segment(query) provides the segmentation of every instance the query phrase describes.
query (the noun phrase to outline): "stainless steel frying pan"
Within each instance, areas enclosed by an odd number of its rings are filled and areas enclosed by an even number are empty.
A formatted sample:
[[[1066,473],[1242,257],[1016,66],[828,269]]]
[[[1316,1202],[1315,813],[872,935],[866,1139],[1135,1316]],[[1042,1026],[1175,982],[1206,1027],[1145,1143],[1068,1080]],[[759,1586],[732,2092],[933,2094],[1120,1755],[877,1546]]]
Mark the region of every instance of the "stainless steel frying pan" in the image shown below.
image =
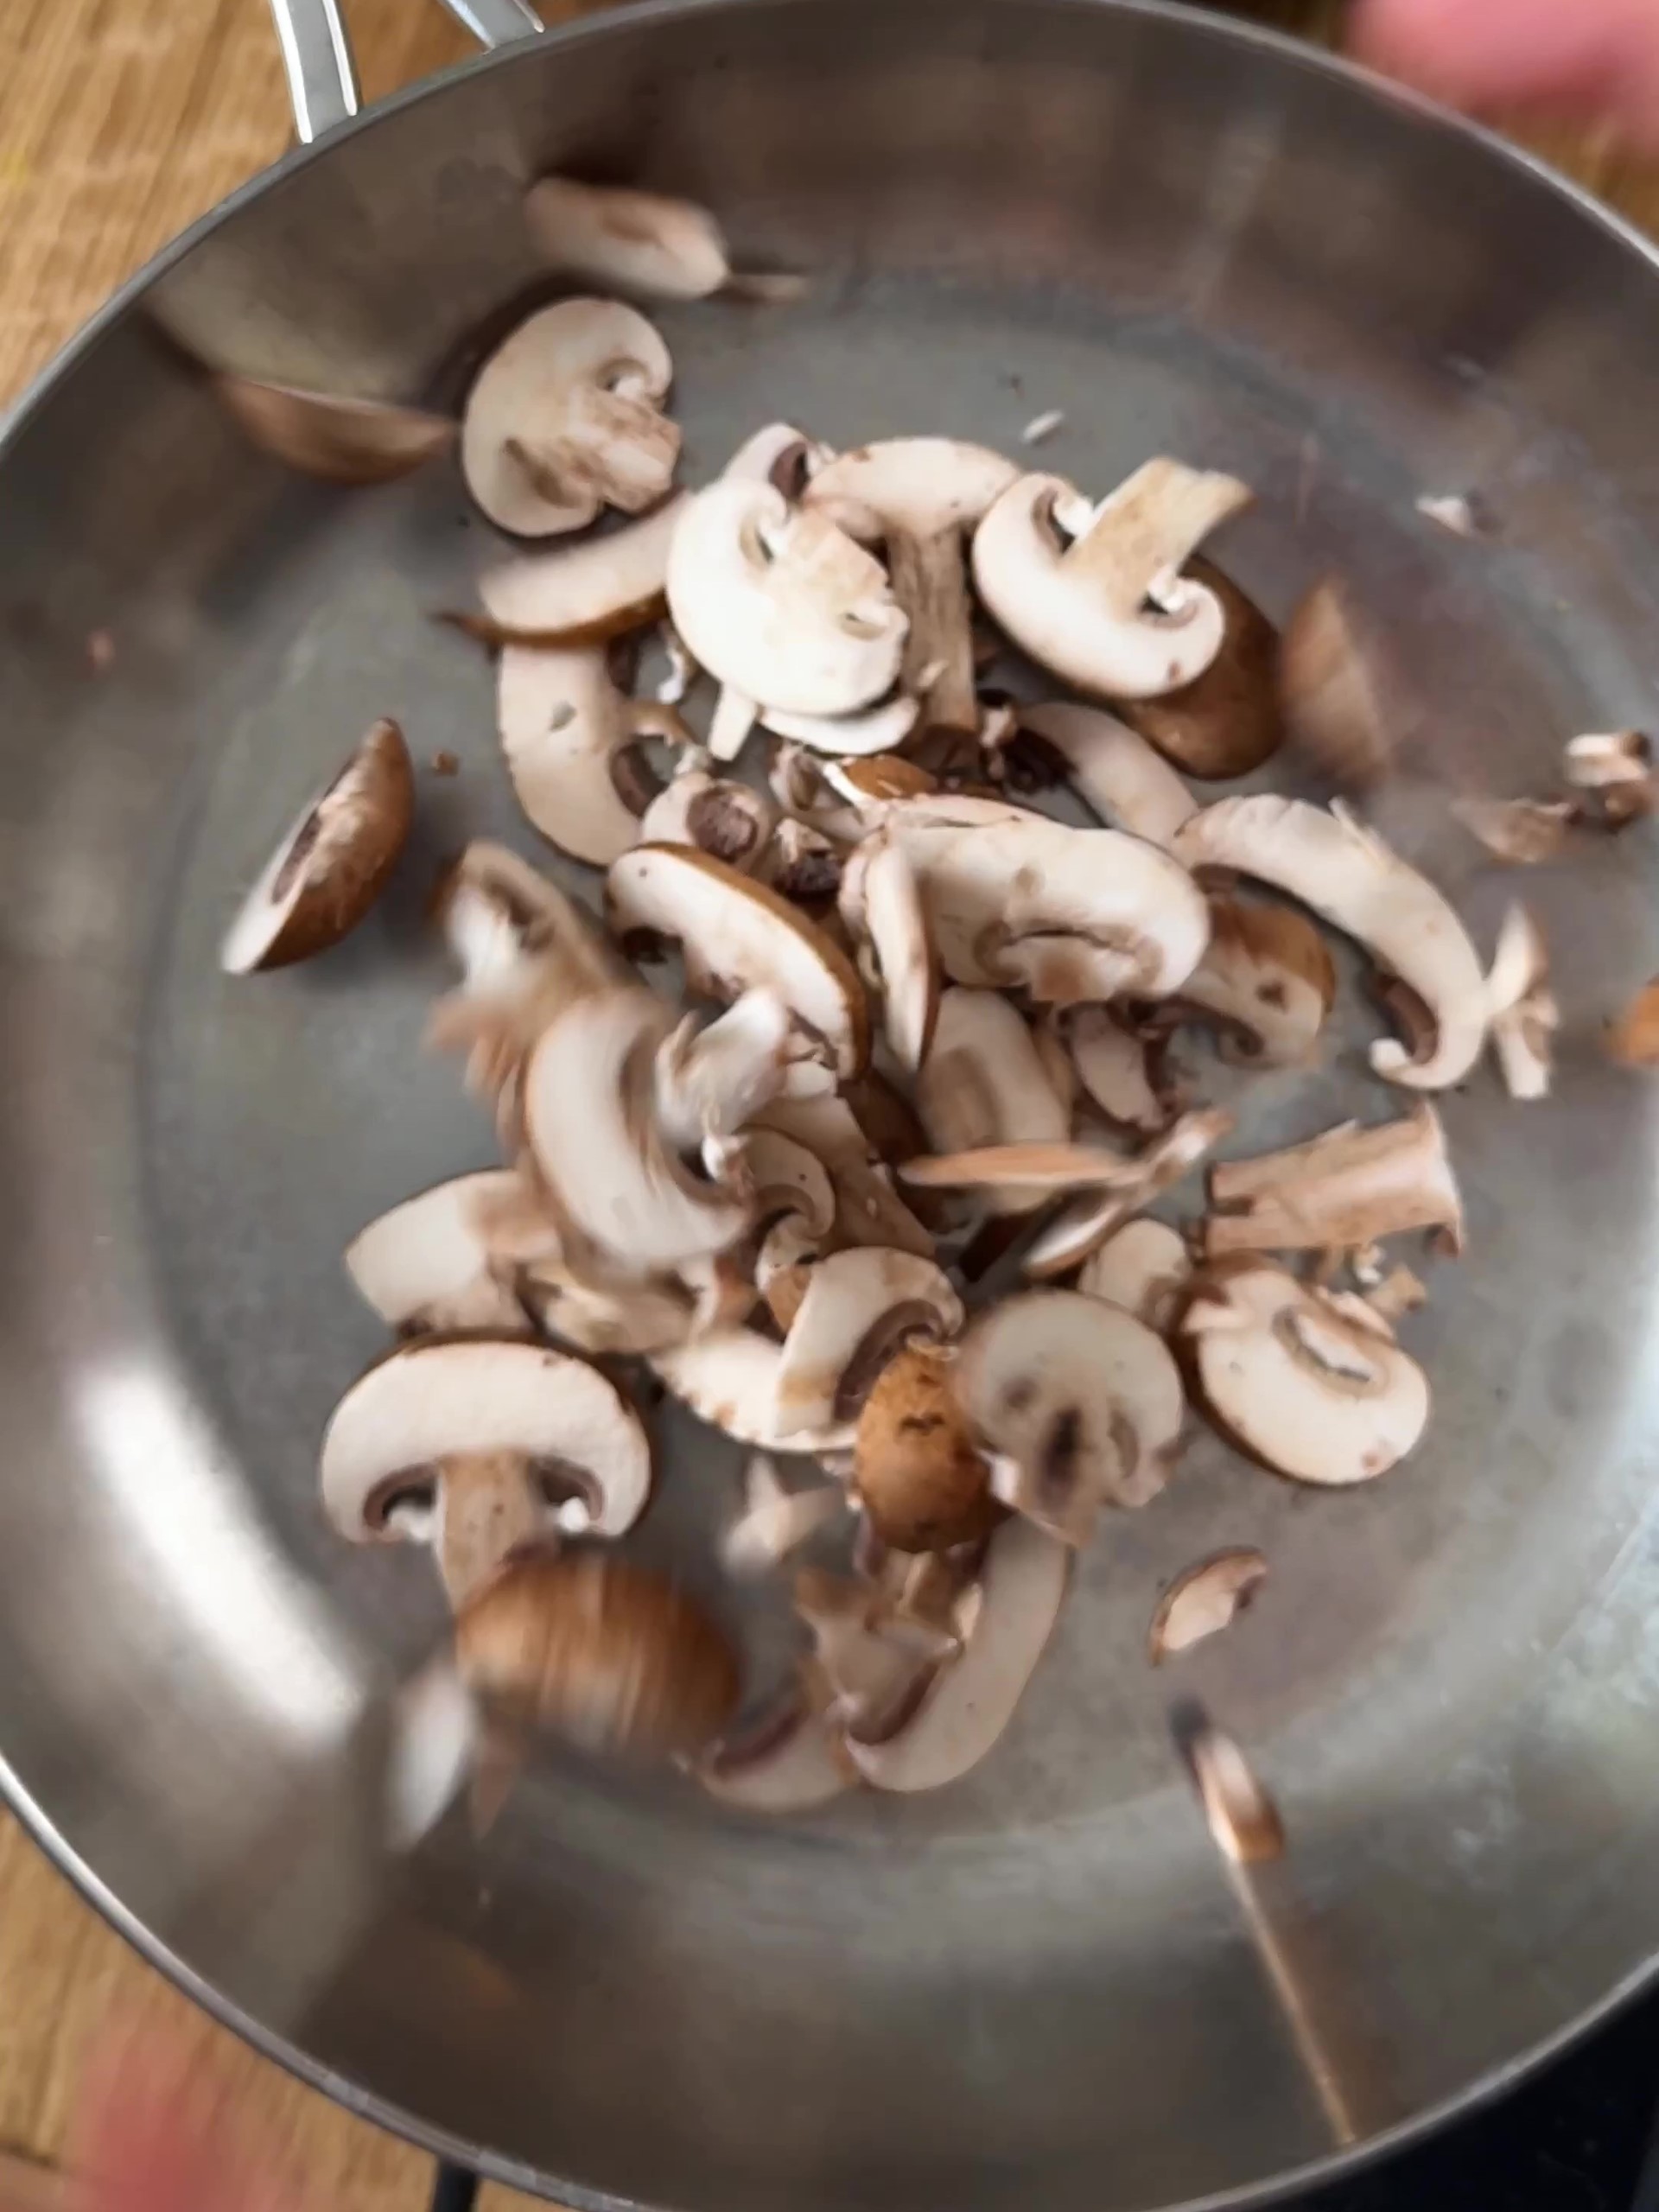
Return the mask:
[[[968,1783],[915,1803],[861,1797],[798,1825],[747,1827],[686,1792],[550,1764],[480,1847],[453,1821],[402,1866],[377,1854],[346,1745],[371,1728],[378,1689],[440,1632],[436,1586],[418,1554],[350,1551],[321,1526],[313,1455],[326,1411],[379,1338],[340,1274],[346,1237],[389,1202],[491,1156],[489,1131],[417,1039],[444,966],[421,921],[432,862],[476,830],[529,840],[495,765],[487,667],[428,611],[465,601],[489,537],[445,468],[366,494],[298,483],[239,442],[188,356],[302,383],[454,400],[480,329],[537,276],[518,215],[524,181],[549,167],[689,192],[720,211],[747,264],[814,271],[801,304],[665,309],[694,480],[749,426],[784,412],[838,443],[911,427],[1010,443],[1037,411],[1066,410],[1053,461],[1096,489],[1154,449],[1238,470],[1261,497],[1219,550],[1273,612],[1336,561],[1386,617],[1417,703],[1417,741],[1383,824],[1455,892],[1485,944],[1514,886],[1446,817],[1449,788],[1545,789],[1564,734],[1651,717],[1659,631],[1659,276],[1648,247],[1517,153],[1286,42],[1230,23],[1118,0],[704,0],[589,20],[483,60],[352,124],[344,47],[321,13],[289,39],[305,147],[175,245],[79,340],[16,415],[0,456],[1,1404],[0,1728],[10,1795],[48,1847],[146,1951],[272,2053],[418,2140],[574,2200],[794,2212],[1083,2211],[1254,2199],[1495,2085],[1643,1978],[1659,1944],[1659,1565],[1649,1508],[1659,1465],[1659,1091],[1601,1063],[1596,1024],[1659,960],[1654,847],[1640,833],[1523,883],[1552,939],[1568,1027],[1556,1098],[1516,1109],[1483,1072],[1446,1109],[1470,1201],[1471,1251],[1413,1329],[1437,1390],[1430,1442],[1398,1475],[1349,1496],[1280,1485],[1199,1438],[1166,1500],[1111,1523],[1010,1738]],[[1141,1637],[1158,1580],[1224,1540],[1261,1544],[1273,1580],[1249,1620],[1180,1665],[1278,1790],[1294,1841],[1293,1967],[1344,2077],[1337,2124],[1176,1770]],[[463,771],[423,790],[420,840],[382,914],[313,969],[232,983],[214,966],[217,933],[283,821],[370,719],[389,712]],[[702,1432],[664,1423],[661,1495],[640,1540],[728,1605],[708,1559],[731,1471]],[[1346,1060],[1326,1084],[1268,1089],[1245,1133],[1256,1144],[1384,1104]],[[1418,493],[1476,489],[1495,530],[1464,543],[1414,512]]]

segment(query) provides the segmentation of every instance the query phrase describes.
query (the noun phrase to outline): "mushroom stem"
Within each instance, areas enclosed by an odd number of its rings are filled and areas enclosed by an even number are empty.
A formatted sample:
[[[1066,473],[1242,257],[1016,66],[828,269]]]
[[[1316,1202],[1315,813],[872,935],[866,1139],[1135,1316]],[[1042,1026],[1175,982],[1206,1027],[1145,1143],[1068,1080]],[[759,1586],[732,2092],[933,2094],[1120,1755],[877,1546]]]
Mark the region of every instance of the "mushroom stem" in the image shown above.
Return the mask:
[[[434,1545],[440,1573],[452,1607],[458,1611],[517,1548],[547,1538],[549,1511],[526,1459],[518,1452],[500,1452],[449,1457],[443,1465],[439,1486]]]
[[[1094,510],[1087,525],[1065,556],[1065,565],[1075,574],[1086,575],[1099,587],[1108,607],[1120,620],[1135,619],[1147,597],[1157,599],[1171,616],[1179,616],[1190,590],[1180,582],[1179,572],[1210,532],[1249,504],[1253,493],[1242,481],[1221,473],[1195,470],[1165,456],[1148,460]]]
[[[1367,1129],[1344,1123],[1306,1143],[1250,1160],[1225,1163],[1211,1170],[1211,1196],[1216,1210],[1205,1223],[1205,1250],[1211,1258],[1238,1252],[1357,1247],[1382,1236],[1421,1228],[1444,1229],[1458,1250],[1464,1236],[1461,1201],[1439,1117],[1426,1101],[1403,1119]]]
[[[955,524],[923,537],[900,529],[889,530],[885,541],[893,591],[910,625],[900,668],[900,689],[921,699],[921,728],[970,733],[977,730],[979,715],[975,684],[971,613],[962,532]]]

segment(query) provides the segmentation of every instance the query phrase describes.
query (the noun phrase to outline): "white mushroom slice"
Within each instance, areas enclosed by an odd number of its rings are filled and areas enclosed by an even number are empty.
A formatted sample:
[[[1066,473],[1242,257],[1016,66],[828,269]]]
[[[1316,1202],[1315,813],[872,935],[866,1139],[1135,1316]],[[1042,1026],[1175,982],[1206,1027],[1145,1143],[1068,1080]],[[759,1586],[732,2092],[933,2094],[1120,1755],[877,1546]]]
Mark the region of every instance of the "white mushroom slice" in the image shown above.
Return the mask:
[[[856,1431],[852,1422],[830,1423],[817,1430],[801,1430],[785,1436],[776,1430],[775,1410],[784,1346],[751,1329],[741,1327],[711,1332],[651,1357],[650,1365],[661,1382],[696,1415],[739,1441],[763,1450],[818,1454],[850,1450]]]
[[[1160,1335],[1167,1332],[1192,1274],[1192,1262],[1180,1233],[1163,1222],[1137,1218],[1117,1230],[1086,1262],[1076,1287],[1080,1293],[1104,1300],[1129,1313]]]
[[[791,423],[781,422],[766,425],[746,438],[729,459],[721,474],[730,479],[768,483],[791,500],[797,499],[813,473],[834,457],[830,448],[811,439]]]
[[[902,1182],[921,1190],[996,1187],[1013,1192],[1051,1193],[1075,1190],[1140,1188],[1141,1178],[1134,1157],[1105,1145],[1063,1142],[994,1145],[948,1154],[918,1156],[899,1165],[897,1173]]]
[[[971,620],[963,538],[1020,474],[1014,465],[989,448],[945,437],[912,437],[884,441],[842,453],[818,470],[804,493],[804,503],[826,513],[847,533],[864,542],[883,541],[895,596],[910,622],[900,677],[901,689],[918,701],[926,727],[969,732],[978,728]]]
[[[1236,1253],[1294,1249],[1340,1250],[1417,1228],[1443,1230],[1456,1251],[1463,1247],[1461,1198],[1438,1115],[1425,1100],[1402,1119],[1365,1129],[1347,1122],[1302,1144],[1272,1154],[1218,1165],[1210,1173],[1212,1211],[1205,1222],[1205,1250],[1211,1258]]]
[[[360,923],[381,894],[404,849],[414,817],[414,776],[408,749],[397,723],[384,719],[373,725],[330,782],[315,794],[289,829],[243,903],[222,943],[219,964],[226,974],[239,976],[289,965],[312,957],[339,942]]]
[[[868,1059],[868,1011],[863,988],[848,957],[835,943],[778,893],[700,850],[674,846],[643,846],[624,854],[611,865],[606,901],[613,929],[625,939],[630,932],[645,931],[681,943],[690,987],[701,995],[728,1001],[756,988],[770,990],[787,1006],[799,1029],[842,1077],[857,1074]]]
[[[600,644],[659,620],[666,611],[665,582],[671,544],[690,498],[680,493],[651,513],[621,529],[545,552],[518,556],[486,571],[480,588],[486,620],[484,627],[492,641],[568,648]]]
[[[1318,1485],[1346,1485],[1370,1479],[1389,1470],[1417,1444],[1427,1421],[1430,1395],[1421,1369],[1395,1344],[1338,1313],[1284,1271],[1263,1262],[1236,1265],[1198,1292],[1182,1319],[1181,1332],[1193,1340],[1197,1376],[1207,1407],[1226,1436],[1275,1471]]]
[[[1548,802],[1528,799],[1461,798],[1452,801],[1451,811],[1489,852],[1500,860],[1517,865],[1535,865],[1555,857],[1561,850],[1579,810],[1573,801]]]
[[[758,988],[746,992],[716,1021],[700,1027],[696,1016],[686,1016],[660,1046],[654,1062],[654,1109],[658,1126],[670,1143],[683,1152],[696,1151],[709,1136],[726,1137],[738,1130],[783,1090],[794,1038],[790,1009],[772,991]]]
[[[811,1809],[836,1797],[858,1783],[857,1773],[824,1716],[803,1699],[796,1699],[750,1738],[721,1745],[697,1770],[707,1792],[721,1802],[753,1812],[775,1815]]]
[[[634,515],[654,505],[669,489],[679,453],[680,430],[661,410],[672,378],[672,360],[659,334],[644,315],[616,301],[574,297],[542,308],[520,325],[485,363],[471,389],[464,411],[461,454],[463,477],[474,500],[493,522],[521,536],[543,537],[588,524],[607,505]]]
[[[1338,977],[1329,949],[1316,926],[1298,910],[1274,902],[1249,902],[1216,895],[1210,901],[1211,937],[1203,958],[1180,988],[1179,1007],[1194,1010],[1220,1025],[1222,1057],[1240,1065],[1277,1067],[1306,1065],[1315,1056],[1318,1040],[1335,998]]]
[[[973,539],[973,574],[987,608],[1014,642],[1049,671],[1096,696],[1128,699],[1154,697],[1191,683],[1211,664],[1221,647],[1225,625],[1221,601],[1207,586],[1181,578],[1179,572],[1208,532],[1248,504],[1250,491],[1236,480],[1160,458],[1150,460],[1095,508],[1063,478],[1039,474],[1020,477],[989,509]]]
[[[697,766],[690,766],[677,772],[636,823],[636,842],[690,845],[747,874],[756,871],[777,826],[777,810],[765,793],[745,783],[713,776]]]
[[[932,1041],[915,1082],[915,1105],[930,1147],[944,1154],[995,1144],[1061,1143],[1069,1135],[1069,1111],[1046,1072],[1030,1030],[1011,1003],[993,992],[947,989],[939,1000]],[[997,1212],[1028,1211],[1040,1195],[1011,1189],[995,1193],[990,1202]]]
[[[1599,791],[1646,784],[1653,772],[1652,747],[1644,734],[1629,730],[1617,733],[1582,734],[1569,740],[1564,749],[1563,764],[1567,781],[1576,788]]]
[[[623,987],[578,1000],[554,1018],[531,1051],[524,1081],[524,1133],[539,1171],[565,1217],[599,1249],[624,1267],[649,1271],[724,1250],[747,1226],[748,1210],[726,1192],[695,1179],[665,1141],[652,1111],[654,1063],[671,1016],[664,1004],[643,988]]]
[[[606,1537],[624,1534],[644,1508],[652,1478],[648,1439],[633,1407],[608,1379],[588,1362],[526,1339],[470,1337],[416,1338],[368,1370],[348,1391],[329,1420],[321,1446],[320,1474],[323,1505],[334,1526],[353,1541],[428,1539],[435,1544],[451,1598],[459,1600],[514,1546],[569,1519],[550,1501],[557,1490],[570,1495],[578,1524]]]
[[[1226,1628],[1249,1605],[1267,1577],[1268,1563],[1260,1551],[1247,1547],[1224,1550],[1188,1568],[1176,1577],[1158,1602],[1148,1632],[1148,1656],[1154,1666]]]
[[[797,1217],[808,1235],[822,1239],[829,1235],[836,1217],[836,1198],[829,1171],[807,1145],[773,1128],[755,1128],[746,1130],[741,1142],[738,1165],[759,1222],[774,1224],[785,1216]]]
[[[531,1261],[518,1277],[519,1296],[542,1330],[582,1352],[596,1357],[638,1355],[682,1344],[696,1332],[699,1317],[692,1298],[681,1284],[658,1278],[608,1287],[588,1281],[552,1258]]]
[[[304,475],[338,484],[375,485],[401,477],[446,450],[456,435],[454,421],[422,410],[379,401],[345,397],[225,373],[213,378],[213,391],[254,445]]]
[[[811,1268],[803,1300],[788,1330],[778,1376],[773,1429],[782,1438],[854,1419],[882,1369],[906,1342],[918,1335],[949,1339],[963,1326],[963,1306],[949,1280],[933,1262],[899,1250],[863,1246],[831,1254]]]
[[[1062,1033],[1078,1080],[1090,1100],[1112,1122],[1147,1135],[1164,1130],[1172,1118],[1172,1107],[1154,1082],[1150,1071],[1151,1047],[1146,1036],[1125,1026],[1108,1007],[1083,1005],[1062,1016]]]
[[[1168,847],[1179,827],[1199,810],[1179,775],[1141,735],[1105,709],[1068,702],[1017,708],[1017,725],[1059,757],[1072,788],[1106,826],[1124,830],[1160,847]]]
[[[1233,1127],[1233,1116],[1224,1109],[1209,1109],[1185,1113],[1134,1160],[1135,1175],[1125,1177],[1117,1187],[1108,1185],[1096,1195],[1084,1194],[1070,1202],[1032,1243],[1022,1262],[1023,1273],[1032,1280],[1048,1280],[1080,1265],[1119,1227],[1160,1193],[1177,1185]]]
[[[564,275],[663,299],[697,299],[721,290],[731,276],[729,258],[719,224],[710,212],[689,201],[625,188],[589,185],[556,175],[537,181],[525,194],[524,210],[530,234],[544,261]]]
[[[999,1497],[1063,1540],[1074,1544],[1087,1541],[1100,1505],[1142,1506],[1165,1487],[1178,1446],[1185,1405],[1179,1370],[1163,1340],[1132,1314],[1077,1291],[1034,1290],[1007,1298],[979,1318],[962,1341],[955,1395],[970,1426],[994,1456],[992,1485]]]
[[[914,1077],[930,1049],[939,1003],[938,969],[914,872],[903,849],[878,831],[858,848],[842,874],[839,896],[842,916],[859,940],[861,970],[868,987],[880,996],[883,1033],[899,1072]]]
[[[508,1199],[517,1192],[518,1179],[512,1170],[495,1170],[462,1176],[433,1187],[393,1208],[362,1230],[346,1251],[343,1261],[354,1286],[370,1306],[395,1331],[413,1334],[461,1329],[516,1330],[523,1325],[524,1311],[512,1287],[494,1269],[485,1226],[490,1203]]]
[[[496,709],[504,755],[516,795],[531,823],[549,841],[575,859],[605,867],[641,835],[641,805],[645,794],[637,769],[630,775],[628,756],[642,735],[635,704],[613,683],[603,646],[558,651],[508,645],[499,654]]]
[[[723,765],[737,760],[759,720],[759,702],[731,684],[722,683],[708,733],[708,749],[712,759]]]
[[[887,753],[900,746],[917,726],[921,709],[917,697],[901,693],[859,712],[828,717],[792,713],[783,709],[762,706],[759,717],[766,728],[776,734],[815,752],[836,758],[864,757]]]
[[[773,1569],[821,1529],[849,1512],[848,1491],[841,1483],[823,1484],[792,1492],[783,1484],[768,1454],[753,1453],[744,1474],[745,1503],[742,1516],[728,1529],[721,1542],[721,1555],[730,1573],[743,1578],[758,1576]]]
[[[942,1663],[955,1656],[958,1642],[954,1634],[901,1613],[877,1586],[810,1568],[796,1576],[795,1608],[813,1635],[812,1676],[829,1692],[829,1717],[851,1739],[874,1744],[887,1738],[913,1713],[930,1680]]]
[[[798,512],[770,483],[723,478],[694,497],[673,532],[666,585],[672,619],[694,655],[718,680],[771,707],[816,716],[849,715],[887,694],[898,676],[906,626],[879,563],[821,515]]]
[[[1281,701],[1288,734],[1314,764],[1339,784],[1358,789],[1376,783],[1388,770],[1398,734],[1388,710],[1382,672],[1376,644],[1347,587],[1329,577],[1314,585],[1294,609],[1281,636],[1279,673]]]
[[[1491,1012],[1491,1039],[1508,1092],[1517,1102],[1536,1101],[1548,1095],[1553,1068],[1554,1037],[1560,1020],[1559,1006],[1548,986],[1548,954],[1537,924],[1523,906],[1515,903],[1506,912],[1488,980]]]
[[[839,1244],[886,1246],[931,1259],[935,1239],[894,1189],[889,1171],[844,1097],[829,1096],[778,1098],[756,1118],[760,1127],[781,1132],[813,1153],[828,1171],[836,1198],[834,1235]]]
[[[1221,800],[1197,815],[1177,836],[1175,853],[1189,868],[1229,867],[1274,885],[1299,898],[1330,923],[1359,940],[1389,974],[1397,977],[1424,1001],[1437,1027],[1429,1056],[1414,1061],[1397,1039],[1381,1039],[1370,1046],[1370,1064],[1379,1075],[1415,1090],[1445,1088],[1462,1079],[1480,1054],[1486,1028],[1486,984],[1476,951],[1459,918],[1439,891],[1377,836],[1337,806],[1329,812],[1306,802],[1264,795]]]
[[[885,1743],[865,1745],[849,1736],[846,1751],[866,1781],[882,1790],[907,1793],[939,1788],[964,1776],[987,1755],[1007,1726],[1035,1671],[1058,1616],[1069,1578],[1070,1550],[1034,1525],[1016,1518],[991,1535],[980,1579],[981,1603],[960,1656],[940,1669],[913,1716]]]

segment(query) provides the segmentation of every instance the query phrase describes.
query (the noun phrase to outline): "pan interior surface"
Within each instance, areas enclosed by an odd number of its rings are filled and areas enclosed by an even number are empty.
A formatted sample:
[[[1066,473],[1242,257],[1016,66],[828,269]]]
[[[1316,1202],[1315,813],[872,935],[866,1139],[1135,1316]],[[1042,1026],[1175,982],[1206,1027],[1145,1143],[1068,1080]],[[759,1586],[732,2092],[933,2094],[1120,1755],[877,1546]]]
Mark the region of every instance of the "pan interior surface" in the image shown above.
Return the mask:
[[[1250,2192],[1410,2122],[1520,2061],[1642,1971],[1659,1942],[1659,1604],[1647,1509],[1659,1452],[1659,1093],[1605,1063],[1600,1025],[1659,963],[1658,872],[1643,831],[1524,877],[1497,868],[1446,812],[1451,793],[1548,793],[1566,734],[1651,721],[1659,484],[1649,456],[1659,279],[1640,250],[1525,164],[1310,57],[1196,16],[1055,0],[755,2],[601,21],[465,73],[289,168],[175,257],[24,412],[0,467],[0,983],[6,1029],[3,1376],[14,1445],[0,1471],[0,1742],[21,1802],[126,1922],[263,2037],[374,2110],[530,2186],[714,2212],[1145,2208]],[[1167,1497],[1102,1530],[1015,1727],[981,1772],[932,1799],[854,1798],[798,1822],[749,1826],[680,1788],[543,1764],[481,1843],[454,1816],[404,1865],[381,1853],[356,1743],[377,1726],[374,1694],[441,1635],[436,1578],[411,1551],[348,1549],[321,1523],[315,1445],[332,1403],[383,1342],[339,1267],[349,1236],[398,1198],[493,1157],[488,1125],[420,1037],[448,969],[425,916],[435,871],[470,835],[499,836],[559,872],[515,808],[497,759],[488,661],[431,613],[473,603],[480,566],[503,550],[446,465],[370,493],[300,485],[238,442],[187,355],[276,379],[454,403],[486,328],[539,280],[517,215],[524,181],[550,167],[683,190],[718,209],[745,264],[812,274],[798,303],[653,309],[674,353],[687,481],[702,480],[748,429],[784,416],[836,446],[907,430],[950,432],[1014,451],[1031,417],[1064,411],[1039,459],[1097,495],[1154,451],[1242,474],[1258,499],[1215,550],[1274,618],[1333,567],[1384,622],[1411,700],[1407,753],[1375,818],[1456,899],[1484,951],[1516,894],[1543,925],[1566,1019],[1554,1096],[1516,1108],[1486,1068],[1442,1103],[1469,1210],[1470,1250],[1406,1332],[1436,1392],[1429,1438],[1404,1469],[1349,1496],[1276,1483],[1197,1430]],[[338,952],[287,975],[226,979],[216,947],[238,895],[298,805],[380,715],[461,772],[422,778],[416,835],[384,906]],[[735,1507],[736,1454],[668,1408],[639,1556],[674,1563],[753,1643],[759,1697],[785,1665],[786,1621],[722,1581],[711,1541]],[[1266,1904],[1229,1886],[1168,1752],[1166,1705],[1196,1690],[1258,1758],[1290,1827],[1290,1872]],[[1371,1020],[1348,964],[1349,1027],[1319,1076],[1261,1079],[1233,1148],[1252,1151],[1402,1103],[1358,1071]],[[1268,1554],[1268,1589],[1230,1634],[1154,1674],[1143,1648],[1156,1592],[1194,1558],[1236,1542]],[[1263,1972],[1249,1914],[1268,1910],[1336,2101]],[[1491,532],[1466,542],[1421,517],[1419,496],[1476,493]]]

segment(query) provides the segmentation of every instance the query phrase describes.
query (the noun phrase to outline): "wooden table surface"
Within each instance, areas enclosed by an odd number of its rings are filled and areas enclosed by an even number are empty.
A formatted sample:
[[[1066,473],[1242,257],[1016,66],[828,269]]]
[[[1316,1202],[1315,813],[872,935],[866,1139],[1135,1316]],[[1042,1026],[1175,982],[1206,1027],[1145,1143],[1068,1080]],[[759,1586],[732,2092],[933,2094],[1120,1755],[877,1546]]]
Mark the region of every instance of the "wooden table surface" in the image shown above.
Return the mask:
[[[274,38],[263,0],[0,0],[0,406],[132,270],[178,230],[283,149],[291,131]],[[142,1962],[78,1899],[15,1825],[0,1818],[0,2151],[48,2167],[61,2155],[84,2059],[112,2023],[182,2043],[296,2176],[296,2201],[313,2212],[419,2212],[430,2193],[430,2162],[299,2085],[211,2023]],[[365,97],[372,98],[460,57],[465,37],[430,0],[346,0]],[[1659,168],[1627,160],[1605,143],[1531,133],[1534,142],[1640,221],[1659,229]],[[1255,11],[1322,34],[1333,22],[1333,0],[1265,0]],[[509,2212],[526,2201],[494,2189],[484,2194],[491,2212]],[[542,12],[574,13],[577,0]]]

